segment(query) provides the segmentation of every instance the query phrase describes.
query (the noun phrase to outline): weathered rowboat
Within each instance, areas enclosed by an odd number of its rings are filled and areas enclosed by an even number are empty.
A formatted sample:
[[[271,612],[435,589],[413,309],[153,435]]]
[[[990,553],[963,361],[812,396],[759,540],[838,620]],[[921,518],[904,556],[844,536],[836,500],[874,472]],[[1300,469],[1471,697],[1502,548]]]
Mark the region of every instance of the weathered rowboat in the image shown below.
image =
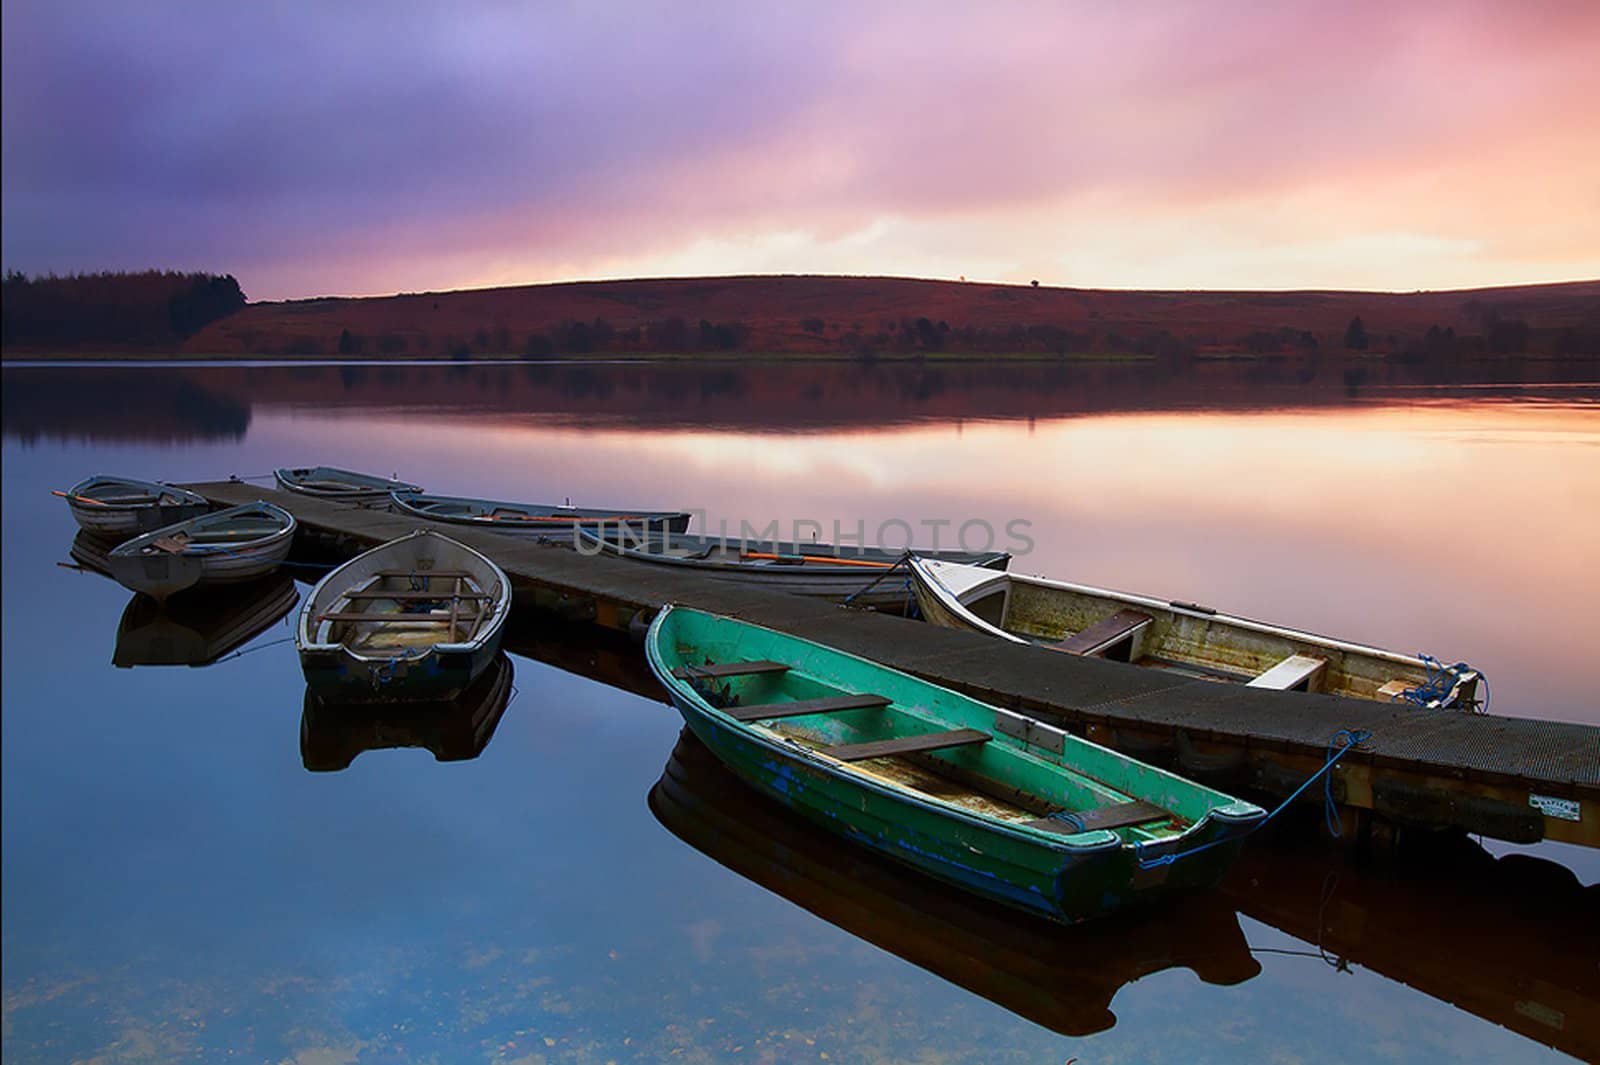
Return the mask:
[[[210,664],[269,628],[292,610],[300,598],[294,579],[281,572],[247,584],[193,592],[163,605],[142,594],[131,598],[120,619],[112,660],[116,667],[183,665],[198,667]]]
[[[112,476],[96,475],[82,480],[60,495],[64,496],[74,517],[82,531],[103,540],[120,542],[133,536],[202,516],[211,509],[205,498],[185,489],[160,483]]]
[[[236,583],[260,578],[273,572],[287,556],[293,544],[297,523],[293,516],[275,505],[259,501],[208,514],[147,533],[118,546],[106,554],[106,566],[113,577],[127,588],[162,600],[192,587]]]
[[[489,743],[514,691],[511,659],[501,652],[468,688],[452,699],[432,702],[394,704],[369,702],[345,703],[330,701],[308,686],[304,697],[300,739],[303,766],[310,772],[333,772],[348,768],[357,756],[366,751],[399,748],[422,748],[432,753],[437,761],[463,761],[478,757]]]
[[[284,490],[313,497],[347,502],[368,504],[388,501],[391,491],[422,492],[422,487],[392,478],[385,478],[335,467],[318,466],[302,468],[279,468],[274,471],[275,482]]]
[[[656,617],[645,640],[649,663],[694,734],[735,774],[813,821],[905,864],[979,895],[1053,920],[1073,923],[1171,892],[1215,885],[1264,810],[1045,725],[839,651],[730,618],[667,606]]]
[[[1029,1020],[1063,1034],[1079,1036],[1111,1028],[1117,1020],[1110,1007],[1116,994],[1129,982],[1182,966],[1212,985],[1238,985],[1260,973],[1232,907],[1213,891],[1149,911],[1068,927],[1029,916],[919,874],[808,822],[733,776],[691,733],[682,735],[649,797],[649,807],[663,826],[710,859],[839,928]]]
[[[1427,706],[1471,706],[1481,674],[1402,654],[1229,615],[1192,603],[1165,600],[1012,573],[998,573],[926,558],[910,563],[913,588],[923,618],[941,626],[968,629],[1013,642],[1167,669],[1203,678],[1274,689],[1322,692],[1378,700],[1402,699]]]
[[[334,701],[428,701],[454,698],[485,670],[497,653],[511,602],[511,585],[504,572],[486,556],[435,531],[420,529],[355,557],[325,576],[308,595],[299,615],[296,637],[302,667],[310,687]]]
[[[906,552],[864,547],[770,541],[641,531],[613,526],[596,529],[581,527],[574,531],[577,547],[588,554],[608,553],[636,561],[691,570],[713,578],[802,595],[846,599],[857,605],[885,608],[903,607],[910,600],[903,560]],[[929,556],[1001,570],[1011,561],[1007,552],[946,551],[928,552]]]
[[[684,532],[691,520],[690,513],[584,508],[562,505],[511,502],[400,491],[390,493],[395,511],[409,516],[443,523],[526,537],[569,535],[573,525],[623,524],[667,529],[673,532]]]

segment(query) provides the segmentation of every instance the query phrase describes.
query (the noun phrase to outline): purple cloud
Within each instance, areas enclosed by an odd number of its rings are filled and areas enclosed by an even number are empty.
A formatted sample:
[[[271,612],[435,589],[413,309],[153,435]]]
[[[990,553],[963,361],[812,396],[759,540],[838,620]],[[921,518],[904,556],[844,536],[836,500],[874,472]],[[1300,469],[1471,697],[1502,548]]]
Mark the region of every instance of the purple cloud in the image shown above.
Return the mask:
[[[432,6],[122,4],[33,0],[4,7],[4,264],[27,270],[159,266],[234,270],[256,296],[451,284],[475,260],[571,271],[622,258],[645,263],[697,240],[776,231],[849,232],[885,215],[928,219],[1067,202],[1104,192],[1160,206],[1274,195],[1312,182],[1349,182],[1469,157],[1540,124],[1544,153],[1570,145],[1600,89],[1587,46],[1600,36],[1600,7],[1587,3],[1279,4],[1226,3],[1128,9],[1095,5],[512,5],[487,2]],[[1578,164],[1600,166],[1592,147]]]

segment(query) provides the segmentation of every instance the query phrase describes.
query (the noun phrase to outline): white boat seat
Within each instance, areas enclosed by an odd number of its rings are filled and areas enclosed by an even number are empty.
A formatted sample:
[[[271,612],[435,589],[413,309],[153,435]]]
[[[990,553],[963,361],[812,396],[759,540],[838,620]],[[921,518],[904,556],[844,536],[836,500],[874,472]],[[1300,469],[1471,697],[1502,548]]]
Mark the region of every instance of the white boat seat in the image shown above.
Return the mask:
[[[1310,691],[1319,684],[1327,663],[1326,659],[1295,654],[1287,657],[1250,681],[1246,686],[1279,690],[1299,690]]]

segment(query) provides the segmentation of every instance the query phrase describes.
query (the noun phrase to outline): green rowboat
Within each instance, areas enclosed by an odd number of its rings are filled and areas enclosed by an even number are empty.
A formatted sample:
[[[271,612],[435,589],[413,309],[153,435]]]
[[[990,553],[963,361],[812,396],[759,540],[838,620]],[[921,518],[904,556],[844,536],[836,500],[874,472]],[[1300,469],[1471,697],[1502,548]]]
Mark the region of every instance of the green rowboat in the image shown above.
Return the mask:
[[[734,773],[812,821],[903,863],[981,896],[1061,922],[1074,923],[1173,892],[1214,886],[1251,830],[1266,816],[1263,809],[1034,721],[849,654],[727,617],[668,606],[653,621],[646,643],[648,661],[694,734]]]

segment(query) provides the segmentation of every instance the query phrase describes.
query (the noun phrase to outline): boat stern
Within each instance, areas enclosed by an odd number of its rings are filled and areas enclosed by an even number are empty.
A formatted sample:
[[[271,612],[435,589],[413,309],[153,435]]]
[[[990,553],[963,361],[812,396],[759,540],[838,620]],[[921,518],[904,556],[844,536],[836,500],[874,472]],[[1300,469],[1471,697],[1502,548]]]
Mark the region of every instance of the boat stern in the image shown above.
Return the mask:
[[[114,578],[128,588],[162,601],[199,583],[204,573],[204,560],[199,556],[174,553],[147,554],[133,553],[121,555],[114,552],[108,555],[107,564]]]

